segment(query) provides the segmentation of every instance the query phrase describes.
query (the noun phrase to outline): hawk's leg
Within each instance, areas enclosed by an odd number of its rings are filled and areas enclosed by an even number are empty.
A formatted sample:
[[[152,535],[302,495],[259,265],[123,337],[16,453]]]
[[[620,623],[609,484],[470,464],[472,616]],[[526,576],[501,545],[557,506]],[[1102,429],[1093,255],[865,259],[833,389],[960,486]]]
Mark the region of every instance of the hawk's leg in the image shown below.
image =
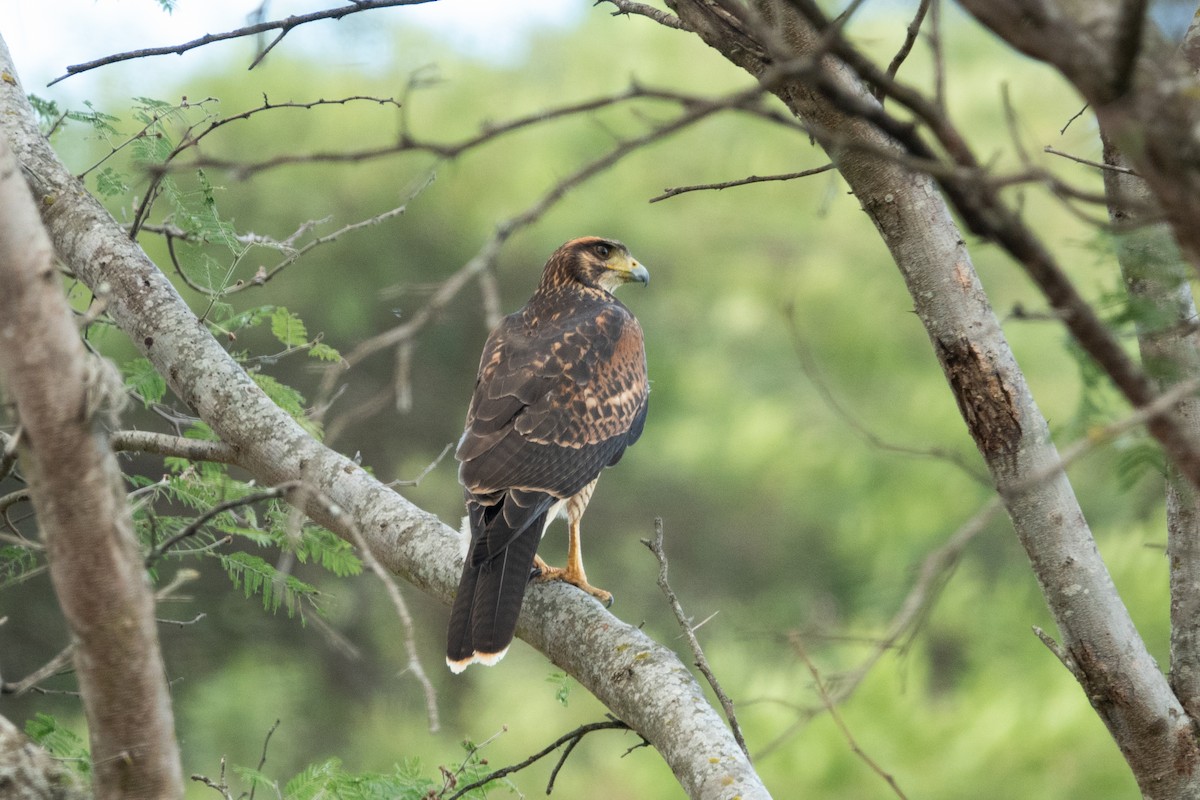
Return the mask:
[[[541,572],[535,579],[540,582],[555,580],[572,584],[596,598],[606,607],[611,607],[614,596],[609,592],[595,587],[588,583],[582,560],[579,527],[579,520],[569,520],[569,538],[566,568],[558,568],[547,565],[539,556],[535,556],[535,567]]]

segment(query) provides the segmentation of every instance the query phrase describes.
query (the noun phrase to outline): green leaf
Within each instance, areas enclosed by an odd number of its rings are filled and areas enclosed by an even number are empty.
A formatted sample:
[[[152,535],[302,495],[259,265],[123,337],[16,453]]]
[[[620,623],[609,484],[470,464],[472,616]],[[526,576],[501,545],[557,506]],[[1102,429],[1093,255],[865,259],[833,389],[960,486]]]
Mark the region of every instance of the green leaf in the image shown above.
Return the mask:
[[[555,694],[555,698],[563,707],[567,707],[568,705],[571,688],[571,678],[566,672],[553,672],[546,679],[547,682],[558,685]]]
[[[319,424],[308,418],[304,406],[304,397],[300,392],[282,383],[270,376],[260,373],[251,373],[254,380],[273,402],[295,419],[305,430],[315,437],[319,438],[321,429]]]
[[[309,352],[309,356],[323,361],[337,362],[342,358],[339,351],[328,345],[317,341],[311,348]]]
[[[130,188],[126,182],[123,174],[111,167],[106,167],[96,175],[96,184],[97,190],[103,197],[112,197],[126,193]]]
[[[316,588],[292,576],[281,573],[261,558],[244,552],[217,555],[235,587],[242,589],[247,599],[257,594],[262,596],[264,609],[276,614],[281,604],[286,610],[290,618],[295,616],[302,602],[308,602],[317,612],[321,610],[316,601],[320,594]]]
[[[149,360],[144,358],[138,358],[125,363],[122,368],[125,376],[125,386],[141,398],[147,409],[153,404],[161,402],[166,392],[167,387],[164,379]]]
[[[271,332],[281,343],[290,348],[304,345],[308,343],[308,333],[302,320],[297,316],[284,307],[279,307],[271,314]]]
[[[25,731],[30,738],[56,758],[66,762],[82,775],[90,775],[91,767],[90,755],[86,743],[79,735],[60,725],[53,716],[38,711],[33,718],[27,721]]]
[[[251,768],[238,766],[234,765],[231,770],[248,785],[251,789],[261,789],[269,791],[273,795],[278,795],[276,783],[272,779],[261,772]]]
[[[310,765],[290,780],[284,788],[284,797],[290,800],[312,800],[328,792],[337,785],[339,778],[343,777],[342,762],[337,758],[331,758],[324,761]]]
[[[306,563],[310,560],[320,564],[323,568],[339,577],[357,575],[362,572],[362,562],[355,554],[352,545],[326,529],[307,525],[303,531],[299,545],[296,549],[296,554],[301,563]]]

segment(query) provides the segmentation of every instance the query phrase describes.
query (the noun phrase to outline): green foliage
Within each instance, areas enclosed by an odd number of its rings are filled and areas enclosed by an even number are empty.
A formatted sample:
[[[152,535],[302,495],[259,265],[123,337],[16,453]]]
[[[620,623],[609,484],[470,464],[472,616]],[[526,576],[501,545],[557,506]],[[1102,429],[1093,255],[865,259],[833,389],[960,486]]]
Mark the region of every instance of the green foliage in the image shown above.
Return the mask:
[[[547,682],[556,686],[555,697],[556,701],[563,707],[567,707],[572,686],[572,680],[568,674],[564,672],[552,672],[546,679]]]
[[[136,358],[122,364],[121,369],[125,376],[125,385],[127,389],[140,399],[146,408],[162,401],[167,389],[166,381],[147,358]]]
[[[353,774],[345,770],[340,759],[331,758],[324,761],[311,765],[291,779],[284,788],[283,794],[284,800],[318,800],[325,797],[335,797],[341,800],[421,800],[430,796],[441,787],[422,775],[419,770],[419,765],[414,762],[398,765],[389,773],[373,773]]]
[[[86,743],[80,736],[60,724],[53,716],[40,712],[26,722],[25,731],[30,738],[57,759],[61,761],[85,778],[90,778],[91,768],[90,754]]]
[[[30,94],[28,98],[39,119],[39,127],[44,134],[48,134],[52,131],[57,132],[63,128],[68,121],[80,122],[102,135],[115,135],[119,133],[112,123],[120,122],[119,118],[96,110],[90,101],[84,101],[87,111],[71,110],[64,111],[56,101]]]
[[[28,548],[12,545],[0,545],[0,588],[4,588],[10,581],[15,581],[37,565],[37,560],[32,551]]]
[[[228,554],[218,554],[219,558],[234,586],[242,589],[247,598],[257,595],[261,596],[264,609],[276,613],[282,604],[290,618],[299,613],[303,623],[302,604],[306,604],[320,613],[320,607],[317,601],[321,594],[315,587],[288,574],[281,573],[260,557],[244,552],[236,552]]]
[[[271,315],[271,332],[281,343],[290,348],[303,346],[308,343],[308,334],[304,323],[297,315],[292,313],[285,307],[277,307]]]
[[[304,405],[304,397],[299,391],[282,383],[271,376],[258,372],[252,372],[251,376],[272,401],[296,420],[310,434],[319,439],[321,434],[321,425],[308,417]]]
[[[295,550],[298,559],[303,563],[314,561],[327,571],[339,577],[347,577],[361,574],[363,567],[361,560],[355,555],[353,546],[326,529],[317,526],[305,525]]]

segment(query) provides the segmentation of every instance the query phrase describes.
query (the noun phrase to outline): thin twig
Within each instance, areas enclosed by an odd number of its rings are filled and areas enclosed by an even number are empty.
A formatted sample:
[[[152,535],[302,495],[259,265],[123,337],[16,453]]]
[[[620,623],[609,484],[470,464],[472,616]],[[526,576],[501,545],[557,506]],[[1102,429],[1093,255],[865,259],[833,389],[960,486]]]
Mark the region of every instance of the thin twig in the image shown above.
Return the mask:
[[[278,718],[268,731],[265,737],[259,762],[256,769],[257,772],[261,773],[266,762],[269,743],[273,735],[282,722]],[[248,800],[253,800],[255,795],[255,790],[257,786],[257,782],[252,782]]]
[[[990,486],[992,482],[960,453],[942,448],[919,448],[896,443],[885,439],[860,420],[843,404],[825,378],[819,366],[818,361],[801,334],[794,304],[788,300],[783,309],[794,349],[802,371],[811,383],[827,407],[871,447],[900,454],[937,459],[948,462],[981,485]]]
[[[605,721],[582,725],[570,732],[561,736],[552,743],[519,763],[499,769],[480,779],[460,788],[446,800],[457,800],[465,795],[494,781],[526,768],[565,744],[570,743],[571,748],[581,739],[589,733],[601,730],[630,730],[629,726],[617,719],[611,717]],[[554,781],[552,776],[550,785],[551,789]],[[554,775],[559,770],[557,766]]]
[[[1107,164],[1084,158],[1060,150],[1048,145],[1043,148],[1043,152],[1065,158],[1078,163],[1104,170],[1131,175],[1137,175],[1136,171],[1131,168],[1112,164]]]
[[[819,167],[798,172],[763,176],[753,175],[745,178],[719,183],[713,183],[667,188],[661,194],[651,198],[648,202],[653,203],[668,199],[689,192],[711,190],[720,190],[762,182],[785,181],[807,177],[829,171],[835,168],[834,164],[830,163]]]
[[[905,39],[901,46],[887,68],[886,73],[891,78],[895,78],[900,67],[910,54],[919,34],[922,25],[930,6],[930,0],[921,0],[915,15],[907,27]],[[882,99],[882,91],[877,87],[875,91],[877,99]]]
[[[223,502],[209,509],[190,523],[185,528],[150,551],[145,559],[145,566],[149,568],[170,549],[183,540],[196,534],[204,525],[217,516],[234,508],[267,500],[281,497],[301,486],[302,481],[287,481],[276,486],[238,498]]]
[[[988,502],[946,540],[944,544],[927,554],[921,564],[916,581],[890,621],[883,636],[873,641],[871,651],[856,667],[839,675],[836,688],[831,695],[832,702],[838,704],[846,702],[885,654],[895,649],[903,652],[914,639],[922,624],[936,603],[970,542],[1001,514],[1004,507],[999,497],[992,497]],[[807,710],[794,722],[759,751],[758,757],[763,758],[773,751],[821,711],[823,707],[816,710]]]
[[[179,54],[216,42],[256,35],[267,31],[278,30],[286,32],[306,23],[328,19],[339,20],[353,13],[378,9],[427,3],[432,0],[353,0],[345,5],[301,15],[293,15],[284,19],[265,22],[217,34],[209,34],[177,45],[147,48],[115,54],[91,61],[68,66],[65,74],[51,81],[48,85],[52,85],[74,75],[119,62],[162,55]]]
[[[378,561],[357,526],[347,519],[347,524],[364,565],[376,575],[383,584],[387,592],[402,626],[406,651],[408,656],[407,671],[411,672],[421,686],[424,694],[430,733],[437,733],[440,729],[440,718],[436,691],[419,658],[419,652],[415,640],[415,626],[411,614],[398,586],[392,576]],[[323,500],[329,509],[339,514],[343,513],[326,500]]]
[[[653,541],[645,539],[641,541],[655,556],[659,564],[658,585],[663,592],[683,632],[695,659],[695,664],[712,688],[720,703],[729,722],[732,734],[739,746],[749,759],[750,753],[737,720],[733,703],[724,691],[712,670],[694,633],[695,628],[691,624],[668,581],[668,562],[663,545],[664,535],[664,527],[661,517],[655,517],[655,537]]]
[[[454,441],[446,444],[437,457],[425,467],[417,477],[412,479],[397,479],[387,484],[388,487],[403,486],[418,486],[425,477],[437,467],[454,446]]]
[[[25,678],[15,683],[0,682],[0,693],[19,695],[23,694],[43,681],[60,673],[71,662],[76,644],[72,641],[44,665],[36,670]]]
[[[892,775],[888,773],[860,747],[838,711],[827,690],[818,670],[809,657],[798,634],[794,633],[788,637],[795,652],[809,670],[821,700],[830,716],[855,754],[877,774],[886,781],[896,795],[903,800],[907,800],[906,796]]]

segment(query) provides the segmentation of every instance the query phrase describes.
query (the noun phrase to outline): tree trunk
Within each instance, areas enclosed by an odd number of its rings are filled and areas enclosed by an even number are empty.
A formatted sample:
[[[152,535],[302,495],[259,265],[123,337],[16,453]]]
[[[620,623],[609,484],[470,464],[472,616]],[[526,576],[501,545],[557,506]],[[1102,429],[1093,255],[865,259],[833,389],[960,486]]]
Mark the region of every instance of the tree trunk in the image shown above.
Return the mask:
[[[86,353],[62,290],[50,243],[8,141],[0,141],[0,298],[0,376],[16,409],[20,425],[20,458],[47,553],[51,580],[76,644],[74,661],[89,731],[96,798],[169,798],[182,796],[182,778],[171,707],[157,635],[154,598],[145,575],[120,472],[102,424],[123,398],[123,384],[109,363]]]

